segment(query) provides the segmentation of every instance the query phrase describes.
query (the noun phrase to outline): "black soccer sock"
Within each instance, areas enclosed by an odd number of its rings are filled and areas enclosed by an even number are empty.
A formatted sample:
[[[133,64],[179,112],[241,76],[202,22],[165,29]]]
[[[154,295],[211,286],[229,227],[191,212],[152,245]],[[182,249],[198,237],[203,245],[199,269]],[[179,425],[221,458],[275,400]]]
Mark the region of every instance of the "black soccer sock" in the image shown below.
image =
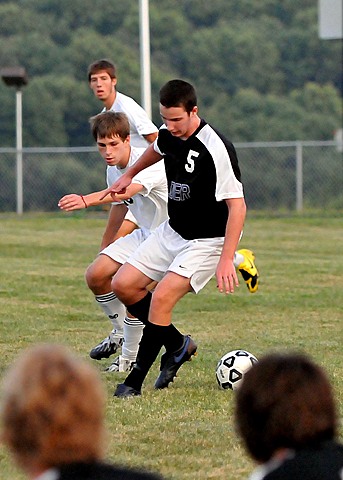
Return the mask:
[[[139,391],[140,391],[144,380],[153,363],[156,359],[165,340],[164,339],[168,327],[156,325],[149,322],[144,328],[142,338],[140,343],[135,365],[125,380],[124,383],[129,386]]]
[[[170,326],[165,327],[166,329],[166,333],[164,336],[164,345],[166,349],[167,352],[174,352],[178,350],[182,347],[184,339],[184,335],[172,324],[168,325]]]
[[[126,307],[129,313],[137,318],[145,325],[149,323],[148,319],[149,315],[149,311],[152,298],[152,294],[149,290],[146,296],[134,304],[128,305]],[[165,339],[163,343],[165,346],[167,351],[175,351],[182,347],[183,341],[183,336],[176,328],[172,323],[171,325],[162,328],[169,329],[165,331],[166,335],[164,335]]]
[[[142,299],[135,303],[130,305],[126,305],[126,307],[129,313],[133,316],[137,318],[145,325],[149,324],[148,319],[150,306],[152,297],[152,293],[148,291],[146,296],[142,298]]]

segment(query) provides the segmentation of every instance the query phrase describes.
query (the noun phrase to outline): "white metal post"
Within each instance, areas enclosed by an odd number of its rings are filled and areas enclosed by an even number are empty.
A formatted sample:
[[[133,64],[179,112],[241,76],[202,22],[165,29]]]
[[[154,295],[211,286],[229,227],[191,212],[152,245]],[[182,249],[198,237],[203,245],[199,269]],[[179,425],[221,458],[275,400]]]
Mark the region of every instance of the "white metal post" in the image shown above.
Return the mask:
[[[22,92],[20,88],[17,88],[16,93],[16,162],[17,184],[16,192],[17,194],[17,214],[21,215],[23,212],[23,181],[22,148]]]
[[[140,55],[141,77],[141,85],[142,105],[150,119],[152,114],[151,109],[151,88],[150,65],[150,50],[149,5],[149,0],[139,0],[140,26]]]
[[[303,147],[301,142],[297,142],[296,147],[296,210],[300,213],[303,209]]]

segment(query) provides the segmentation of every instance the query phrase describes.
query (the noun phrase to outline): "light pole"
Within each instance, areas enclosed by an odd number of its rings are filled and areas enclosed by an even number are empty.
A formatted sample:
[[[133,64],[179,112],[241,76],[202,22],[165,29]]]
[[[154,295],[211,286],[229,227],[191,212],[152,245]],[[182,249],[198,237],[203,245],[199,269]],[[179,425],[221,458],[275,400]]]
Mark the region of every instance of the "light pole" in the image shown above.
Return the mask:
[[[142,105],[150,119],[152,114],[151,109],[151,87],[150,64],[150,39],[149,16],[149,0],[139,0],[140,28],[140,55],[141,77],[141,83]]]
[[[23,212],[23,183],[22,148],[22,87],[28,83],[28,78],[24,67],[9,67],[7,68],[1,68],[0,73],[2,79],[7,86],[12,86],[16,87],[16,174],[17,186],[16,190],[17,196],[17,214],[21,215]]]

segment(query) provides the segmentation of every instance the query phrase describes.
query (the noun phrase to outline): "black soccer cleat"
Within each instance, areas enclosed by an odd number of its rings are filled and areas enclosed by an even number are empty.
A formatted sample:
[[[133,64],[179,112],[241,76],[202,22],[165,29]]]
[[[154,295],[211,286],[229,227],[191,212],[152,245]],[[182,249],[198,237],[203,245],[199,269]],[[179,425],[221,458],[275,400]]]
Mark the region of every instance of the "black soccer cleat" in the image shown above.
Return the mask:
[[[118,384],[116,389],[113,395],[115,397],[124,398],[128,398],[141,395],[141,391],[137,390],[132,387],[129,386],[124,383],[120,384]]]
[[[189,335],[185,335],[182,347],[178,350],[171,353],[166,352],[162,355],[161,360],[161,370],[160,374],[155,383],[155,388],[160,389],[167,388],[170,382],[173,382],[178,370],[186,361],[190,361],[192,356],[196,354],[197,346],[193,339]]]

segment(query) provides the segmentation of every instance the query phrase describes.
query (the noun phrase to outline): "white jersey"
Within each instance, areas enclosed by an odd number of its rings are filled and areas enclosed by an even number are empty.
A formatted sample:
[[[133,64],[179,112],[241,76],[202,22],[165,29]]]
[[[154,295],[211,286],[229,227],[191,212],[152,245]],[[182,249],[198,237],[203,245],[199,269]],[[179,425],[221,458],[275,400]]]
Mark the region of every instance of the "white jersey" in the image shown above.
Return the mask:
[[[166,177],[164,163],[162,160],[155,164],[141,171],[133,178],[132,183],[143,185],[144,188],[130,199],[123,202],[113,202],[114,205],[118,203],[125,203],[136,219],[139,227],[144,228],[150,231],[155,229],[159,225],[168,218],[167,209],[167,198],[168,198]],[[116,166],[107,166],[107,183],[110,187],[129,167],[135,163],[145,150],[144,148],[131,147],[131,151],[129,160],[127,166],[123,169]]]
[[[158,129],[150,119],[144,109],[132,98],[117,91],[115,100],[110,110],[117,112],[122,112],[126,114],[128,118],[130,126],[130,142],[132,146],[139,147],[146,147],[150,144],[144,139],[143,135],[147,135],[153,133],[158,132]],[[106,112],[106,109],[102,110]]]

